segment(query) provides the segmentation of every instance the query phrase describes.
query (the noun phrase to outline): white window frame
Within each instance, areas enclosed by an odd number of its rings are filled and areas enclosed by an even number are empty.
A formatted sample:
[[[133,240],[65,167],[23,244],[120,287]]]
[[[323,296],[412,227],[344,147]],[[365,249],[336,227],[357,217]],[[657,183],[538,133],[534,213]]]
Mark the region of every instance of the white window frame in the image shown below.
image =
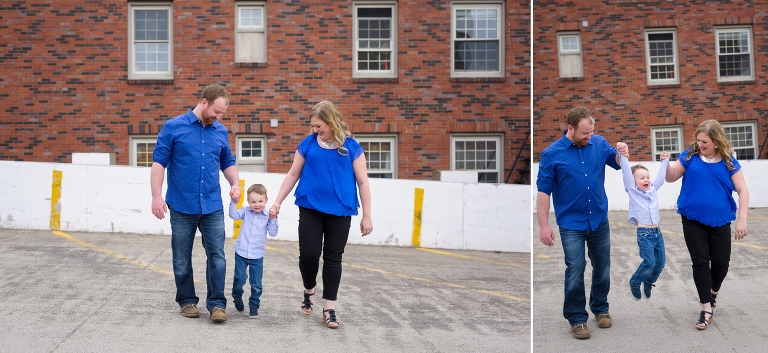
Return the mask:
[[[143,143],[152,143],[157,144],[157,135],[131,135],[129,138],[130,142],[129,149],[129,166],[137,166],[137,162],[138,144]]]
[[[575,32],[572,31],[568,32],[558,32],[557,35],[558,60],[559,66],[559,72],[560,78],[579,78],[584,77],[583,59],[582,52],[581,33],[577,31]],[[572,56],[577,56],[578,58],[580,70],[580,75],[566,75],[563,71],[564,57],[569,57]],[[565,37],[577,37],[578,49],[574,50],[569,50],[563,49],[562,40]]]
[[[668,125],[666,126],[651,126],[650,132],[651,141],[651,145],[652,161],[658,161],[661,159],[657,155],[656,146],[657,148],[656,133],[657,132],[676,131],[678,134],[678,145],[676,150],[672,150],[666,151],[672,154],[678,155],[682,153],[685,148],[685,144],[683,134],[683,130],[682,125]],[[660,152],[657,154],[660,155]]]
[[[244,61],[238,61],[237,58],[239,57],[238,53],[241,47],[241,45],[238,33],[264,33],[264,51],[265,53],[263,61],[255,61],[258,62],[267,62],[267,52],[268,36],[266,28],[267,28],[267,7],[266,2],[259,1],[255,2],[243,2],[237,1],[235,4],[235,48],[236,52],[235,54],[236,62],[246,62]],[[260,9],[262,17],[261,26],[241,26],[241,10],[245,9]]]
[[[504,150],[504,140],[503,135],[493,134],[452,134],[450,140],[450,164],[451,170],[464,170],[477,171],[479,179],[479,173],[490,173],[497,172],[498,174],[497,179],[499,183],[503,183]],[[459,141],[492,141],[496,142],[497,149],[496,152],[496,170],[484,169],[456,169],[456,159],[455,142]]]
[[[752,148],[753,150],[754,159],[759,159],[758,151],[757,134],[758,130],[757,129],[757,125],[755,121],[739,121],[737,122],[722,122],[721,124],[724,128],[735,127],[748,126],[752,128],[752,146],[740,147],[735,147],[731,144],[731,148],[735,151],[738,149],[747,149]],[[732,142],[729,139],[729,144]]]
[[[353,78],[398,78],[398,22],[397,1],[357,1],[353,3]],[[361,49],[359,48],[358,11],[359,8],[391,8],[392,12],[392,16],[390,19],[391,26],[390,33],[390,49],[391,53],[390,60],[390,70],[358,70],[358,53]],[[365,51],[371,51],[369,48]]]
[[[505,73],[504,63],[505,65],[505,40],[506,42],[505,27],[506,15],[504,2],[500,1],[474,2],[462,2],[458,1],[452,3],[451,10],[451,19],[450,74],[452,78],[477,77],[504,77]],[[498,70],[455,71],[455,41],[472,41],[465,39],[460,39],[456,38],[456,10],[466,10],[467,9],[496,9],[498,14],[497,23],[498,57]],[[480,41],[488,41],[488,38],[478,39]]]
[[[251,134],[236,134],[236,145],[237,165],[264,165],[264,169],[266,172],[267,156],[267,135]],[[243,157],[242,148],[242,141],[260,141],[262,148],[262,157]]]
[[[136,80],[147,79],[173,79],[173,49],[174,45],[173,38],[173,7],[171,2],[161,2],[153,3],[128,3],[128,79]],[[137,10],[168,10],[168,71],[140,72],[135,70],[135,57],[136,53],[134,48],[136,44],[134,38],[134,21],[135,17],[134,12]]]
[[[754,45],[752,31],[752,26],[720,26],[715,28],[715,50],[716,62],[717,82],[724,82],[753,81],[755,80],[755,74]],[[720,45],[719,36],[721,32],[742,32],[742,31],[747,33],[750,62],[750,75],[746,75],[725,77],[721,77],[720,70]],[[733,53],[722,54],[724,55],[735,54]]]
[[[676,28],[655,28],[651,29],[645,29],[645,39],[646,65],[647,81],[648,85],[657,85],[678,84],[680,83],[679,70],[679,61]],[[673,51],[673,62],[674,70],[672,79],[652,79],[652,74],[651,66],[664,66],[669,65],[669,63],[661,64],[651,64],[651,56],[649,34],[664,34],[666,33],[671,33],[673,37],[672,41]]]
[[[383,134],[355,134],[354,137],[358,143],[367,142],[390,142],[391,151],[391,170],[367,170],[368,174],[373,174],[392,173],[391,179],[398,179],[398,153],[397,155],[398,147],[398,142],[397,135]],[[369,163],[368,157],[366,154],[366,162]],[[369,151],[365,151],[367,154]]]

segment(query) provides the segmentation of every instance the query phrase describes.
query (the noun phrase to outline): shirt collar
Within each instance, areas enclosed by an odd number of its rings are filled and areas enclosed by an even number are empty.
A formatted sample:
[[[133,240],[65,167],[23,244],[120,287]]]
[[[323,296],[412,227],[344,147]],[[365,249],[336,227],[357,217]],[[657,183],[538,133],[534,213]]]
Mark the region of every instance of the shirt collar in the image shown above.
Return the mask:
[[[572,146],[572,145],[578,147],[575,143],[566,136],[568,130],[564,130],[561,138],[560,141],[563,147],[567,149],[568,148]],[[590,138],[587,143],[587,145],[591,145],[592,143],[592,138]]]
[[[263,211],[258,212],[258,213],[252,210],[252,209],[249,205],[245,205],[242,207],[246,207],[248,211],[256,213],[258,216],[258,214],[262,214],[268,216],[268,214],[266,212],[267,209],[265,208],[261,210]]]

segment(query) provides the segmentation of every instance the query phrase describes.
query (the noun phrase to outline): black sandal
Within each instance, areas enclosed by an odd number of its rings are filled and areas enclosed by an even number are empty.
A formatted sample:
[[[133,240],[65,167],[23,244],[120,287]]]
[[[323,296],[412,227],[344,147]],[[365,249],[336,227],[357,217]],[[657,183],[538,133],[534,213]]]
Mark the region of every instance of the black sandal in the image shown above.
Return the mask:
[[[304,292],[304,299],[301,306],[302,312],[306,315],[312,314],[311,313],[313,308],[313,304],[310,299],[310,297],[314,295],[316,293],[311,293],[311,294]]]
[[[696,328],[700,330],[704,330],[708,328],[709,324],[712,322],[713,318],[713,313],[702,310],[700,313],[700,316],[698,321],[696,325]],[[710,314],[709,320],[706,319],[706,314]],[[703,325],[704,326],[699,326],[699,325]]]
[[[335,310],[333,309],[324,309],[323,312],[322,318],[324,323],[328,328],[332,328],[335,329],[339,327],[339,323],[336,317]],[[327,312],[329,313],[329,317],[327,319],[325,316],[326,311]]]

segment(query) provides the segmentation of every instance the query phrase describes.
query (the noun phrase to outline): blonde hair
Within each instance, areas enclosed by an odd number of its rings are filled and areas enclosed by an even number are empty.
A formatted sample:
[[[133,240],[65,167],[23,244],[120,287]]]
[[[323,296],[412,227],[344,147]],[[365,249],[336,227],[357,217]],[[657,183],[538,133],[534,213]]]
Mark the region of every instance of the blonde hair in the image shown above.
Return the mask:
[[[257,194],[262,196],[267,197],[267,191],[265,187],[261,184],[252,184],[248,189],[246,195],[248,195],[251,193],[257,193]]]
[[[320,119],[325,123],[331,126],[336,144],[338,153],[343,156],[348,156],[348,151],[343,145],[347,136],[351,136],[347,124],[342,119],[341,113],[333,103],[329,101],[321,101],[313,107],[309,114],[309,119],[315,117]],[[316,134],[312,128],[309,133]]]
[[[641,165],[637,164],[639,165],[632,166],[631,169],[632,174],[634,175],[634,174],[637,170],[642,169],[648,172],[648,170],[645,166]]]
[[[690,145],[686,160],[689,161],[692,156],[701,152],[698,146],[697,140],[697,136],[702,133],[706,133],[708,137],[712,140],[716,147],[716,153],[718,153],[727,166],[729,171],[735,169],[731,157],[734,153],[728,141],[722,126],[718,121],[711,119],[703,122],[699,125],[694,134],[692,143]]]

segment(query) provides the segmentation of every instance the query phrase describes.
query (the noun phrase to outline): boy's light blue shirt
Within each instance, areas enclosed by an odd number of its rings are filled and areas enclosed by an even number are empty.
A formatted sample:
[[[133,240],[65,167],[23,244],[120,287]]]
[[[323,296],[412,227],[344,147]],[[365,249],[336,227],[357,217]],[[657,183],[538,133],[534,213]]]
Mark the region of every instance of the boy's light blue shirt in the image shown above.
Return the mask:
[[[630,224],[637,225],[639,223],[647,225],[656,225],[660,221],[657,190],[664,184],[667,166],[669,161],[668,159],[663,160],[656,179],[652,182],[647,191],[642,191],[636,186],[635,182],[628,159],[624,156],[620,156],[620,162],[625,190],[629,196],[629,215],[628,220]]]
[[[271,237],[277,236],[279,224],[277,219],[270,219],[268,214],[266,208],[257,213],[249,207],[245,205],[241,208],[237,210],[237,204],[230,200],[229,213],[229,217],[235,220],[243,220],[235,246],[235,250],[238,255],[247,259],[258,259],[263,257],[265,252],[266,239],[267,231]]]

